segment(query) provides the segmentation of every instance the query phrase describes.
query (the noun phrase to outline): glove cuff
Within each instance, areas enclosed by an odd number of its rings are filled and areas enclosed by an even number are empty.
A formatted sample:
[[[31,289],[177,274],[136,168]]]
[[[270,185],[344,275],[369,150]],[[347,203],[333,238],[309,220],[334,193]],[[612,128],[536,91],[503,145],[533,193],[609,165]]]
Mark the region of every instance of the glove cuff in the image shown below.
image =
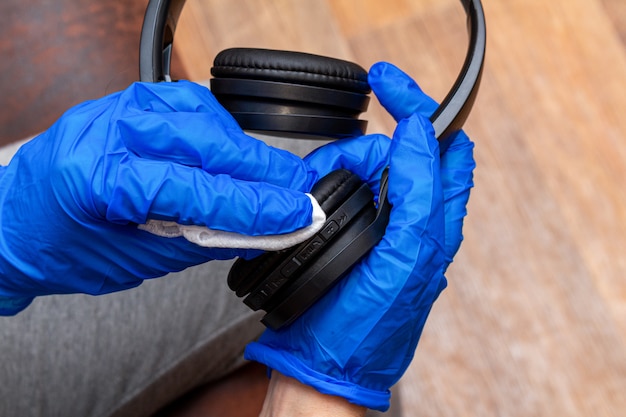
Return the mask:
[[[252,342],[246,348],[244,355],[246,359],[261,363],[289,377],[294,378],[304,384],[312,387],[323,394],[338,396],[346,399],[351,403],[384,412],[390,407],[390,390],[382,391],[372,390],[347,381],[336,379],[312,369],[295,356],[288,352],[271,348],[259,342]]]

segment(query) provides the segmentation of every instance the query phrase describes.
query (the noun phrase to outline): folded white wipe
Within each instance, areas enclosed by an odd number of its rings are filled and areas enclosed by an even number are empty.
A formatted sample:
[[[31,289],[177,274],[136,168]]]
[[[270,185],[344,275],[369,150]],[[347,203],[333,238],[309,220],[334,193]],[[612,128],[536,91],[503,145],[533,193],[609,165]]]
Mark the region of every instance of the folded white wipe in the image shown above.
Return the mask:
[[[326,221],[326,215],[313,195],[307,194],[311,201],[313,209],[312,218],[312,223],[308,226],[287,234],[260,236],[252,236],[229,232],[210,229],[204,226],[184,225],[169,221],[150,220],[145,224],[137,226],[141,229],[162,237],[172,238],[181,236],[198,245],[206,247],[219,248],[258,249],[268,251],[276,251],[288,248],[303,242],[319,231]]]

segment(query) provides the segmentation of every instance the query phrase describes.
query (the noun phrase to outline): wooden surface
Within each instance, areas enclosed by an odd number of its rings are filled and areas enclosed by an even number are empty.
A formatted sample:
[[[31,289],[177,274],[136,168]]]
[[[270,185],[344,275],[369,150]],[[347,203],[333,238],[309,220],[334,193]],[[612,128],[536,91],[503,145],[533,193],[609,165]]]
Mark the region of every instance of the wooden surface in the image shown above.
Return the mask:
[[[0,93],[0,146],[45,130],[71,106],[123,89],[138,78],[138,49],[142,22],[148,0],[93,1],[89,0],[2,0],[0,4],[0,58]],[[179,70],[173,74],[181,78],[186,75]]]
[[[85,0],[3,0],[0,4],[0,88],[0,145],[38,133],[46,129],[71,106],[90,99],[94,99],[124,88],[138,77],[138,47],[141,25],[147,0],[124,0],[109,2]]]
[[[476,143],[477,168],[462,249],[448,273],[449,287],[435,306],[412,365],[400,386],[405,416],[625,416],[626,405],[626,115],[626,3],[622,0],[483,0],[488,22],[488,54],[481,92],[466,129]],[[457,0],[313,0],[271,1],[189,0],[176,36],[181,65],[194,80],[207,79],[214,54],[230,46],[252,46],[300,50],[354,60],[366,67],[379,60],[388,60],[409,71],[432,96],[441,99],[458,71],[467,41],[462,10]],[[390,133],[394,125],[379,109],[370,113],[371,131]]]

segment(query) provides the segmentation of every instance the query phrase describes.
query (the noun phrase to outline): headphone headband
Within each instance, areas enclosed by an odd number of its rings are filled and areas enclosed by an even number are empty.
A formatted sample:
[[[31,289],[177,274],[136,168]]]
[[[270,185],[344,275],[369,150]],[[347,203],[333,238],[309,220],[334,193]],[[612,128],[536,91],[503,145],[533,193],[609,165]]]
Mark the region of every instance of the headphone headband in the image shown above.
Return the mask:
[[[461,70],[453,86],[431,118],[437,138],[444,140],[452,133],[461,129],[470,112],[476,97],[481,78],[486,46],[486,26],[483,8],[480,0],[460,0],[466,12],[469,37],[469,44],[465,60]],[[175,28],[186,0],[150,0],[146,10],[142,31],[140,45],[140,80],[146,82],[170,81],[170,66]]]
[[[430,118],[437,138],[444,140],[451,134],[461,129],[468,117],[477,95],[482,75],[486,46],[486,26],[483,8],[480,0],[461,0],[467,16],[467,25],[469,36],[468,50],[461,70],[453,86],[439,106]]]

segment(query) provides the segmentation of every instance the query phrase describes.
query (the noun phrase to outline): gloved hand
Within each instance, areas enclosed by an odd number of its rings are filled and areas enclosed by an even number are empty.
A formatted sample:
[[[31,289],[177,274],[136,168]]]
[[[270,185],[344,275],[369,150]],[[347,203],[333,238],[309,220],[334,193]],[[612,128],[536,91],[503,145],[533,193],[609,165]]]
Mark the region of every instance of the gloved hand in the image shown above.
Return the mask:
[[[343,397],[356,404],[384,411],[389,407],[390,387],[399,380],[411,361],[427,317],[435,300],[447,284],[444,273],[463,240],[461,230],[472,181],[473,161],[473,144],[464,133],[458,133],[441,159],[431,123],[426,117],[434,111],[436,104],[422,93],[413,80],[392,65],[381,63],[372,67],[369,74],[370,85],[381,103],[398,122],[392,141],[379,141],[380,147],[388,146],[389,162],[389,182],[388,197],[392,206],[389,224],[382,240],[338,285],[291,325],[278,331],[266,330],[261,339],[247,346],[246,357],[262,363],[323,393]],[[355,168],[344,164],[335,149],[328,150],[321,148],[306,159],[316,169]],[[345,147],[350,151],[363,137],[352,141],[332,143],[330,148]],[[379,173],[379,157],[371,159],[376,166],[359,170]]]
[[[72,108],[47,131],[23,146],[8,166],[0,170],[0,314],[14,314],[27,306],[35,296],[56,293],[76,293],[101,294],[137,286],[145,279],[160,276],[211,260],[251,255],[246,251],[229,249],[210,249],[193,244],[182,238],[165,239],[137,228],[151,219],[203,226],[216,230],[254,236],[284,234],[311,225],[312,203],[305,193],[319,177],[301,159],[285,151],[272,148],[244,134],[235,121],[218,103],[205,87],[182,81],[176,83],[134,84],[124,91]]]

